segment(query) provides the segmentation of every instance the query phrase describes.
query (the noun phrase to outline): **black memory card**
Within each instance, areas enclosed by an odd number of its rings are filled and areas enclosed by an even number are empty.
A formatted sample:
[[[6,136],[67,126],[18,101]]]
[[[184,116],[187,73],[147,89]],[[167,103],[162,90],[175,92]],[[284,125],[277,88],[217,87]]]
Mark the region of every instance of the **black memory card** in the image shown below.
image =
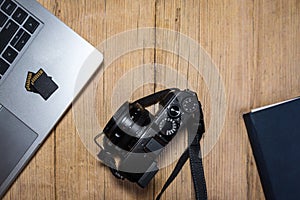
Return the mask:
[[[35,74],[32,72],[28,72],[28,73],[25,86],[27,91],[33,92],[39,94],[46,100],[48,100],[51,95],[59,88],[57,84],[52,80],[52,78],[47,75],[43,69],[41,69]]]

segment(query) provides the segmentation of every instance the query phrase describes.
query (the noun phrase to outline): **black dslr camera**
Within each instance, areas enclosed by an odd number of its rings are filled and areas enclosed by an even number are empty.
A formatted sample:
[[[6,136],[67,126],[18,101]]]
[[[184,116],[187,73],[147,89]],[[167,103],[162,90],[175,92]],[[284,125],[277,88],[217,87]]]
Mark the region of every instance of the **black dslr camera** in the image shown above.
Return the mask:
[[[138,100],[132,103],[127,102],[123,104],[110,120],[105,127],[102,134],[96,136],[95,141],[101,148],[98,158],[109,167],[114,176],[121,179],[125,178],[132,182],[136,182],[141,187],[145,188],[159,170],[157,164],[157,159],[161,152],[182,128],[187,128],[191,136],[190,143],[199,131],[200,130],[203,134],[204,130],[203,116],[200,103],[195,92],[188,90],[168,89],[156,93]],[[146,108],[157,103],[160,105],[158,110],[155,115],[151,114]],[[100,136],[102,138],[102,144],[97,143]]]

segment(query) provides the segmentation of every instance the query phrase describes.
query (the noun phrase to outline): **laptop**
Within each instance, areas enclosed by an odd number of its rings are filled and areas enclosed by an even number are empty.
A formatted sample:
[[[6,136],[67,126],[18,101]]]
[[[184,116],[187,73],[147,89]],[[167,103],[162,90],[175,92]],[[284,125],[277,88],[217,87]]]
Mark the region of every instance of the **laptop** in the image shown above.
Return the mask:
[[[71,103],[102,63],[103,55],[34,0],[0,0],[0,199],[2,198],[9,187],[34,154]]]

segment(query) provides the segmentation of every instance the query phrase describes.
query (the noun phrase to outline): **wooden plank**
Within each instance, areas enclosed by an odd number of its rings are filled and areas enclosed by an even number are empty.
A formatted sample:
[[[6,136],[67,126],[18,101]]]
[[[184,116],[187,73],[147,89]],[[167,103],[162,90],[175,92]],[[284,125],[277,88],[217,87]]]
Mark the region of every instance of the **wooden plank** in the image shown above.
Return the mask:
[[[270,103],[275,101],[269,97],[276,94],[270,87],[279,88],[285,91],[278,94],[283,100],[293,95],[291,90],[298,91],[296,83],[290,85],[288,93],[282,86],[280,80],[290,81],[298,78],[298,76],[290,76],[290,71],[294,71],[296,66],[289,65],[285,68],[272,66],[283,61],[277,58],[282,56],[283,49],[279,42],[287,43],[286,39],[290,37],[296,37],[295,32],[287,31],[289,35],[283,36],[282,26],[293,27],[288,13],[292,13],[288,9],[295,8],[295,2],[284,6],[282,2],[276,2],[246,1],[234,2],[225,0],[222,4],[218,1],[199,1],[190,4],[185,1],[158,1],[157,12],[157,26],[182,32],[197,40],[208,52],[216,64],[225,83],[227,99],[227,119],[223,131],[217,144],[213,150],[204,160],[206,170],[209,198],[214,199],[231,199],[234,195],[234,199],[262,199],[263,195],[246,134],[242,118],[242,113],[250,110],[253,106],[252,95],[256,94],[260,100],[265,99]],[[184,178],[180,176],[165,195],[165,199],[178,198],[182,194],[186,195],[192,193],[183,186]],[[163,52],[157,52],[158,59],[167,62],[169,58],[171,64],[179,65],[184,69],[184,64],[176,57]],[[256,51],[263,51],[266,55],[263,60],[269,60],[262,65],[257,66],[257,62],[262,62],[256,56],[262,55]],[[264,40],[271,46],[267,47],[256,46],[258,41]],[[171,171],[167,169],[162,176],[164,180]],[[262,16],[261,8],[272,15]],[[260,96],[258,92],[258,88],[268,93]],[[278,24],[283,19],[291,24]],[[289,60],[297,53],[288,54]],[[199,19],[198,26],[192,25]],[[266,39],[266,34],[272,34],[271,41],[268,35]],[[279,71],[284,71],[281,75],[275,73]],[[262,67],[270,72],[261,71]],[[266,85],[259,82],[261,78]],[[187,167],[184,172],[188,174]],[[261,24],[263,20],[267,24]],[[246,83],[250,80],[252,84]]]
[[[56,197],[59,199],[153,199],[152,190],[151,186],[145,190],[140,189],[134,184],[115,179],[111,174],[108,168],[100,164],[85,148],[82,144],[76,132],[73,116],[69,113],[59,125],[56,129],[59,136],[56,140],[57,157],[56,168]],[[135,29],[141,26],[154,26],[154,1],[77,1],[76,3],[72,0],[67,1],[59,2],[60,18],[73,28],[81,35],[86,38],[95,46],[99,46],[104,41],[115,34],[131,29]],[[96,112],[99,121],[103,127],[115,111],[116,105],[111,108],[111,98],[119,79],[135,67],[153,61],[153,51],[141,50],[142,51],[132,52],[117,59],[107,68],[99,81],[91,83],[91,87],[97,87],[95,94],[97,99],[95,107],[90,104],[89,95],[83,102],[87,112]],[[143,96],[143,94],[152,92],[148,86],[131,92],[133,92],[131,99]],[[140,77],[140,73],[135,77],[131,76],[126,85],[130,88],[135,88],[135,83],[131,79]],[[117,94],[118,102],[127,101]],[[91,132],[86,134],[91,134],[95,136],[99,132]],[[125,40],[124,43],[117,45],[128,45]],[[103,53],[108,54],[105,50]]]

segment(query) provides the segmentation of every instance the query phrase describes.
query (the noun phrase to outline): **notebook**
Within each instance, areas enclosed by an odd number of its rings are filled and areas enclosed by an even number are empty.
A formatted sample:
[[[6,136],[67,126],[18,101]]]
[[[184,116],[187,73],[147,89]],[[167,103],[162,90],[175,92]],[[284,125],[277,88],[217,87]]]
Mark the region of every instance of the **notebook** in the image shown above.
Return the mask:
[[[300,194],[299,184],[300,176],[300,98],[296,98],[291,100],[268,106],[253,110],[251,112],[244,115],[244,119],[248,133],[249,138],[259,174],[263,189],[266,199],[279,200],[300,200]]]

